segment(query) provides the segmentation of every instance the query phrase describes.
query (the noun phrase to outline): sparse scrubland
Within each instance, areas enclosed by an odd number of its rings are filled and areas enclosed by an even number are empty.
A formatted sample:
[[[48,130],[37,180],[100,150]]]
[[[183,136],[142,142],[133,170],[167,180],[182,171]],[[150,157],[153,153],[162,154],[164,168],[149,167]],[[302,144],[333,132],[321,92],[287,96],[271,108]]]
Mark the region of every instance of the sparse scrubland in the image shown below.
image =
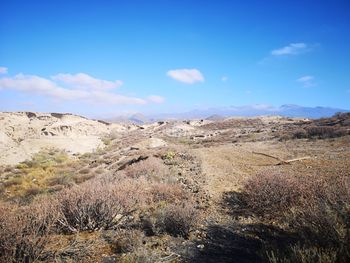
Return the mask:
[[[91,153],[73,155],[63,150],[44,149],[26,161],[13,165],[0,165],[0,262],[302,262],[350,262],[350,114],[338,114],[331,118],[315,120],[292,119],[277,117],[270,117],[179,122],[163,122],[135,127],[131,130],[103,137],[104,146]],[[274,156],[284,160],[307,156],[308,158],[286,163],[277,162]]]

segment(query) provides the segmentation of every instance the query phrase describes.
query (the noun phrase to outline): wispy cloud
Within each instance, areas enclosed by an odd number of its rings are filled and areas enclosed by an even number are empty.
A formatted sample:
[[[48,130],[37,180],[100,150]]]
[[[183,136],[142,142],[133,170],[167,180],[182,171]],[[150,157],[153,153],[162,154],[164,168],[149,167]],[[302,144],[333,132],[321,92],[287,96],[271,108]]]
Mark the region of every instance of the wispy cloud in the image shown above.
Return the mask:
[[[166,75],[178,81],[188,84],[193,84],[197,82],[204,82],[204,77],[201,72],[197,69],[177,69],[173,70],[169,70]]]
[[[165,99],[163,97],[156,95],[151,95],[146,98],[151,102],[160,104],[163,103],[164,103]]]
[[[103,90],[107,90],[114,89],[119,87],[124,83],[120,80],[112,81],[103,80],[95,78],[89,75],[84,73],[72,74],[65,74],[61,73],[51,77],[52,79],[56,81],[78,89]]]
[[[120,81],[110,81],[97,79],[83,73],[73,75],[71,74],[59,74],[54,76],[49,79],[34,75],[30,75],[18,74],[12,77],[6,77],[0,78],[0,89],[8,89],[36,95],[50,97],[57,100],[68,101],[72,101],[76,100],[80,102],[84,102],[96,104],[107,104],[111,105],[128,104],[137,104],[141,105],[150,102],[158,103],[162,100],[160,96],[154,95],[151,96],[146,99],[124,96],[113,92],[112,89],[118,88],[123,83]]]
[[[228,81],[228,77],[226,76],[222,76],[221,79],[222,82],[227,82]]]
[[[306,75],[307,76],[303,76],[297,79],[297,82],[302,83],[303,86],[307,88],[309,87],[313,87],[317,85],[316,84],[314,81],[314,76]]]
[[[271,51],[271,55],[275,56],[292,55],[296,55],[308,51],[310,48],[307,44],[303,43],[292,43],[284,47],[277,49]]]
[[[8,68],[6,67],[0,67],[0,74],[7,74],[8,70]]]

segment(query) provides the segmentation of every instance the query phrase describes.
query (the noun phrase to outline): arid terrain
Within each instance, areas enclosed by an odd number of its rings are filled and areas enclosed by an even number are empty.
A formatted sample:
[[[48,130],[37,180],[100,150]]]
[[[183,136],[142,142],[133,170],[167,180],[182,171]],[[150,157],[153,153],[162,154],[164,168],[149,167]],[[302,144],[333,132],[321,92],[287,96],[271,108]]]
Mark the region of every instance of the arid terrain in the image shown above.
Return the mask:
[[[0,262],[272,262],[350,262],[350,113],[345,113],[318,120],[272,116],[245,118],[226,118],[180,121],[162,121],[140,125],[92,120],[70,114],[18,112],[3,113],[0,118]]]

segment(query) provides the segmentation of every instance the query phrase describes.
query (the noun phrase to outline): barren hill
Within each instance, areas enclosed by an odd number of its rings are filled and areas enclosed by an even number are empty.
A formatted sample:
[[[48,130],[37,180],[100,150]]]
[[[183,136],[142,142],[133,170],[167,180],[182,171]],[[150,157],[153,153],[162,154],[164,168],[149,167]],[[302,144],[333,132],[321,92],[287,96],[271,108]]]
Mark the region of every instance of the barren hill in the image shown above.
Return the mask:
[[[0,154],[0,164],[14,164],[29,158],[35,153],[44,148],[56,148],[64,150],[71,153],[83,153],[92,151],[103,146],[102,138],[113,133],[115,136],[126,131],[135,128],[131,125],[111,124],[106,122],[87,119],[83,117],[71,114],[51,113],[15,112],[2,112],[0,115],[0,151],[7,154]]]

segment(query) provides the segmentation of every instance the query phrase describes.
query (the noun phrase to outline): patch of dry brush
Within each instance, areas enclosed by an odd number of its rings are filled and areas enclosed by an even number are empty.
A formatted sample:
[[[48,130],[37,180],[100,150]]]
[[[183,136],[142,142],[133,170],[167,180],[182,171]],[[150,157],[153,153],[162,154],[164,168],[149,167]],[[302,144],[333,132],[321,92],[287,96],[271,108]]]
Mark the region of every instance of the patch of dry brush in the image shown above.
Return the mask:
[[[290,262],[282,259],[295,258],[296,262],[315,262],[316,259],[322,262],[329,257],[333,259],[337,262],[347,262],[350,258],[350,177],[346,174],[342,174],[326,176],[321,174],[317,175],[307,176],[284,175],[271,173],[258,174],[249,180],[245,185],[242,198],[248,208],[265,220],[268,218],[274,221],[287,226],[289,230],[299,235],[301,245],[292,247],[287,251],[275,251],[274,255],[283,254],[278,257],[273,256],[276,262]],[[269,248],[273,251],[277,248]]]
[[[114,181],[104,180],[93,180],[72,188],[59,192],[55,198],[60,217],[57,222],[57,226],[61,231],[66,232],[93,231],[103,229],[111,229],[117,226],[123,220],[130,215],[145,202],[147,197],[140,185],[129,180],[118,180]]]
[[[58,212],[53,204],[44,199],[37,202],[27,207],[20,207],[13,205],[1,203],[0,206],[0,262],[33,262],[39,259],[49,239],[49,235],[52,231],[53,227],[56,223],[58,218]]]
[[[7,202],[0,203],[0,262],[29,262],[53,260],[58,257],[78,261],[84,259],[84,253],[79,253],[79,249],[85,241],[62,242],[59,236],[66,240],[84,233],[98,233],[102,231],[114,231],[114,244],[109,245],[109,251],[114,249],[114,253],[129,253],[131,258],[142,258],[150,253],[141,242],[128,246],[124,243],[134,237],[136,233],[147,233],[140,218],[146,218],[151,222],[152,235],[161,235],[168,234],[174,237],[187,238],[192,228],[197,222],[198,211],[194,208],[189,195],[175,182],[169,182],[169,170],[160,159],[150,158],[135,164],[131,165],[123,171],[118,171],[113,175],[101,174],[78,185],[72,184],[69,176],[61,177],[53,177],[45,182],[51,185],[66,184],[70,186],[58,191],[37,196],[31,202],[18,204]],[[89,254],[98,255],[97,251],[90,251]],[[90,250],[101,249],[102,244],[98,246]],[[94,234],[93,238],[98,238]]]

